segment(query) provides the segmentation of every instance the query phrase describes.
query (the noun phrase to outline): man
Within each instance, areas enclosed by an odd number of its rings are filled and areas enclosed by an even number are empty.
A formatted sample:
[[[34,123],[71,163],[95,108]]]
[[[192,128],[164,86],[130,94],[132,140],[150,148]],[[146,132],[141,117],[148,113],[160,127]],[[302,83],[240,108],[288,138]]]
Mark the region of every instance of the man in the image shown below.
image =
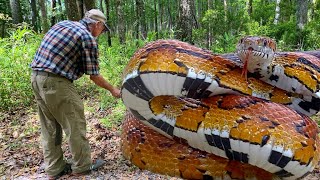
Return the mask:
[[[45,166],[45,170],[50,179],[56,179],[72,170],[72,175],[81,175],[88,174],[91,170],[95,170],[106,163],[102,160],[97,160],[94,164],[91,160],[90,149],[89,143],[86,137],[86,123],[84,113],[84,106],[80,96],[76,91],[73,81],[78,79],[84,74],[89,75],[91,80],[97,85],[108,90],[116,98],[120,98],[120,90],[110,84],[99,74],[98,51],[98,47],[95,38],[109,29],[105,24],[106,20],[105,14],[95,8],[86,13],[84,18],[78,22],[68,21],[62,21],[53,26],[45,35],[31,65],[32,71],[31,83],[38,106],[41,128],[41,136]],[[72,165],[67,163],[64,159],[61,147],[62,135],[62,130],[65,132],[72,155]]]

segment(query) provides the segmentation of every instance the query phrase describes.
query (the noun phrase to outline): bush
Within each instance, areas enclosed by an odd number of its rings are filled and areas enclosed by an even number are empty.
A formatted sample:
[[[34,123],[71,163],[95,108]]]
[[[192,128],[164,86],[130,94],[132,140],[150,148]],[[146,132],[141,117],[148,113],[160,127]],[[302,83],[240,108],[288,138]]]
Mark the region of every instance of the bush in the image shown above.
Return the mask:
[[[320,48],[320,24],[317,22],[313,21],[306,25],[306,26],[304,30],[303,34],[305,34],[303,44],[303,49],[308,50],[314,50]]]
[[[0,110],[10,110],[14,109],[18,107],[28,106],[33,99],[33,95],[30,86],[30,74],[31,70],[29,66],[36,51],[39,45],[41,40],[41,36],[37,35],[26,26],[22,26],[17,29],[10,32],[10,37],[2,39],[0,39],[0,65],[1,69],[0,74]]]
[[[277,47],[279,50],[280,51],[284,51],[297,50],[298,48],[298,37],[299,33],[297,30],[296,26],[296,22],[293,17],[290,21],[286,22],[279,23],[278,25],[272,25],[270,34],[268,36],[273,38],[276,39],[278,43]]]

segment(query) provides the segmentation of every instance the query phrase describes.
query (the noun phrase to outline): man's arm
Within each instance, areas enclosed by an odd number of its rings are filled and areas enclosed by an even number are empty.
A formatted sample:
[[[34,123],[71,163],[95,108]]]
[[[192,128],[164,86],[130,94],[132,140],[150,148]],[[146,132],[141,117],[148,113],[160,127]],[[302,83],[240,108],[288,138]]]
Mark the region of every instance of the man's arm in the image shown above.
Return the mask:
[[[90,75],[90,79],[97,85],[103,88],[109,90],[112,95],[113,96],[117,98],[120,98],[120,90],[118,88],[114,87],[107,81],[99,74],[100,75]]]

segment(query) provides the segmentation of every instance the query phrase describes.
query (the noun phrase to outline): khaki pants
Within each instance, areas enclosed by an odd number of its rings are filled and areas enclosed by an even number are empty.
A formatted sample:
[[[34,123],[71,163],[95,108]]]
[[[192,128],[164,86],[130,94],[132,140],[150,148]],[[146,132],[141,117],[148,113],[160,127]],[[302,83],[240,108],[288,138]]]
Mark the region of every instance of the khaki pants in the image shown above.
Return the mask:
[[[32,86],[38,106],[41,129],[41,137],[45,166],[45,170],[49,176],[54,176],[60,173],[64,168],[66,164],[61,147],[62,137],[62,130],[65,132],[73,159],[72,170],[75,173],[83,172],[90,169],[91,163],[91,159],[89,142],[86,137],[86,123],[84,113],[84,108],[83,103],[72,82],[62,77],[48,73],[42,72],[37,73],[33,72],[31,79]]]

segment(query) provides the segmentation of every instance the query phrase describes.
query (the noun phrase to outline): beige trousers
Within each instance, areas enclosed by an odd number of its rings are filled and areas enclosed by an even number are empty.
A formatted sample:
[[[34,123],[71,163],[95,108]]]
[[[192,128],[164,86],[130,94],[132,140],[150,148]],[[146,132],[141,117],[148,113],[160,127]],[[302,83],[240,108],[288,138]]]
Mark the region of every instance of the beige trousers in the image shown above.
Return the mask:
[[[39,115],[41,127],[41,140],[43,148],[43,152],[45,165],[45,170],[48,175],[54,176],[60,173],[64,168],[66,164],[61,147],[62,139],[62,131],[64,131],[69,144],[69,146],[72,156],[72,172],[77,173],[89,170],[92,162],[91,159],[89,142],[86,137],[86,123],[84,113],[84,108],[83,103],[72,82],[62,77],[56,75],[43,73],[39,74],[33,72],[31,79],[32,87],[38,106]]]

